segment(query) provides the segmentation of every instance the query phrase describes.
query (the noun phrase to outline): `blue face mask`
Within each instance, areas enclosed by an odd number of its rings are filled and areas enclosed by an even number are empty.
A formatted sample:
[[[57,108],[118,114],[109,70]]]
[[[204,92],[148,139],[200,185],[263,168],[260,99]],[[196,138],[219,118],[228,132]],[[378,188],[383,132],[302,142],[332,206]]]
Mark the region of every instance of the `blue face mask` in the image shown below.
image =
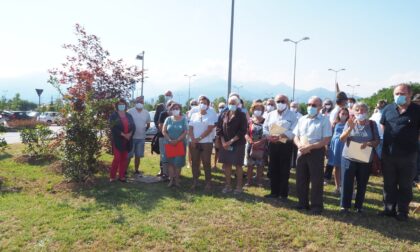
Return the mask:
[[[318,111],[316,107],[309,106],[307,107],[308,115],[312,117],[313,117],[317,115]]]
[[[119,104],[118,106],[118,110],[121,111],[125,111],[125,105],[123,104]]]
[[[237,106],[235,105],[228,105],[229,110],[231,111],[235,111],[237,108]]]
[[[402,95],[395,95],[394,98],[395,103],[398,105],[404,105],[406,102],[406,96]]]

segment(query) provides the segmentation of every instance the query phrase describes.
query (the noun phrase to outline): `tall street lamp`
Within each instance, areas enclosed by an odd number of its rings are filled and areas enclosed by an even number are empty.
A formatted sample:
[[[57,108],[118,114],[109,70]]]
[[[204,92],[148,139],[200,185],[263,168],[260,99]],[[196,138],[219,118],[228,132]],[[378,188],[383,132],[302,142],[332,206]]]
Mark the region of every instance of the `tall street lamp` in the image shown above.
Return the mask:
[[[335,72],[335,83],[334,84],[338,83],[337,82],[337,76],[338,72],[347,70],[344,68],[337,70],[329,68],[328,71],[332,71]]]
[[[311,38],[307,37],[305,37],[297,41],[292,40],[288,38],[286,38],[282,41],[287,42],[291,42],[295,44],[295,48],[294,63],[294,67],[293,84],[293,88],[292,101],[294,101],[295,93],[295,84],[296,68],[296,64],[297,48],[297,44],[302,41],[304,40],[308,40]]]
[[[234,85],[233,86],[236,90],[237,93],[240,94],[239,89],[244,87],[243,86],[243,85],[238,86]]]
[[[228,92],[227,97],[229,97],[229,95],[231,92],[231,85],[232,67],[232,63],[233,45],[233,37],[234,19],[234,0],[232,0],[231,13],[231,21],[230,34],[230,38],[229,57],[229,61],[228,80]]]
[[[185,74],[184,76],[188,78],[189,79],[188,94],[188,102],[189,102],[191,97],[190,96],[190,90],[191,78],[196,76],[196,74],[191,75]]]
[[[144,57],[145,51],[142,51],[142,53],[138,54],[136,57],[137,60],[141,60],[142,62],[142,70],[141,85],[141,96],[143,96],[143,92],[144,76]]]
[[[348,84],[345,86],[348,86],[352,88],[352,96],[354,99],[355,92],[354,91],[355,87],[359,87],[361,85],[357,84],[358,85],[352,85]]]

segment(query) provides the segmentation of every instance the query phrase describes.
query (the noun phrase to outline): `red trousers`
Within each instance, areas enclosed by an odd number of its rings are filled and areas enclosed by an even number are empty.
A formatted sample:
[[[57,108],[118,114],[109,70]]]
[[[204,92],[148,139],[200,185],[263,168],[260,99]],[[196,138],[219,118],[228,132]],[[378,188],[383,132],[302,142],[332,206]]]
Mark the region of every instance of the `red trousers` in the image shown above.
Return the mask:
[[[115,146],[113,147],[114,157],[112,163],[112,165],[110,171],[110,178],[115,180],[117,171],[118,170],[120,180],[121,179],[125,179],[125,174],[128,162],[128,151],[119,151]]]

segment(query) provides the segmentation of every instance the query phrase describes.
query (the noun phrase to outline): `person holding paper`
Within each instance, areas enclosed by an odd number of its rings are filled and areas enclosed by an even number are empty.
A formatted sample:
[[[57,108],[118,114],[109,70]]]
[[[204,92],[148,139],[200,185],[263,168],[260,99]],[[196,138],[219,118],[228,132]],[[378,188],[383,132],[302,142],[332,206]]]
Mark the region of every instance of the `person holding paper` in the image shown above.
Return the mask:
[[[293,143],[292,141],[294,137],[293,130],[297,122],[296,114],[288,109],[289,99],[284,95],[280,94],[275,97],[276,109],[268,114],[263,126],[263,132],[269,143],[269,165],[268,167],[270,175],[270,185],[271,193],[264,196],[268,198],[279,198],[284,201],[287,200],[289,189],[289,180],[291,165],[291,160],[293,148]]]
[[[374,121],[368,120],[368,106],[365,104],[360,102],[353,105],[354,116],[348,120],[340,137],[340,141],[345,142],[343,150],[341,166],[341,181],[342,183],[340,200],[341,212],[346,213],[350,210],[353,191],[353,185],[356,178],[357,184],[356,195],[354,207],[358,213],[362,213],[363,201],[364,203],[366,189],[370,174],[373,156],[372,155],[373,149],[379,144],[380,139],[376,124]]]
[[[171,116],[167,117],[164,123],[162,132],[164,137],[164,159],[168,164],[168,168],[170,180],[168,187],[174,186],[178,187],[180,186],[179,182],[181,169],[185,164],[186,141],[186,137],[188,130],[187,119],[181,113],[181,105],[174,102],[169,108],[169,113]],[[169,150],[171,150],[171,154],[169,157]]]
[[[407,84],[401,84],[396,86],[393,93],[394,97],[394,103],[388,105],[384,108],[380,122],[384,129],[384,138],[382,154],[382,165],[384,184],[384,210],[380,215],[389,216],[395,216],[398,221],[408,221],[409,204],[413,197],[412,186],[412,182],[415,175],[420,125],[420,106],[412,102],[411,98],[413,94],[412,87]]]
[[[332,133],[331,125],[328,118],[323,116],[320,113],[322,106],[322,100],[318,97],[314,96],[309,99],[307,106],[308,114],[300,118],[296,126],[293,131],[294,136],[294,142],[298,148],[298,154],[296,172],[296,182],[298,201],[297,209],[302,210],[307,210],[311,209],[313,214],[320,214],[323,209],[323,171],[325,152],[325,146],[329,143]],[[309,203],[309,186],[311,183],[311,206]]]

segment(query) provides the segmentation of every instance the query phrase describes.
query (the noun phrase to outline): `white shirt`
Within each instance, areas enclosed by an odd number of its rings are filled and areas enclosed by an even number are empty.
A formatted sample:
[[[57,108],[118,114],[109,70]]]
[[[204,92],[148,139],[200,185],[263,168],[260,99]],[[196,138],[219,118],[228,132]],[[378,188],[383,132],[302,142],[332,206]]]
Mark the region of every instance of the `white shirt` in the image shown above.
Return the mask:
[[[139,112],[136,108],[130,108],[128,111],[129,114],[132,115],[136,128],[136,130],[133,136],[134,139],[145,139],[146,135],[146,129],[147,123],[151,123],[151,118],[149,113],[147,110],[143,109]]]
[[[382,127],[380,125],[380,121],[382,114],[381,112],[377,112],[373,114],[370,118],[370,120],[375,121],[377,126],[378,132],[381,140],[382,138],[383,140],[383,135],[384,133]]]
[[[289,140],[293,140],[294,136],[293,131],[298,121],[295,113],[286,108],[281,114],[276,110],[269,112],[266,119],[265,120],[263,126],[263,135],[269,135],[269,130],[270,128],[274,123],[286,129],[285,135],[287,136]]]
[[[216,113],[209,113],[209,109],[208,109],[206,114],[202,115],[201,113],[193,113],[190,118],[189,122],[189,126],[193,128],[193,130],[194,138],[198,138],[201,134],[207,130],[209,126],[214,126],[217,122],[218,118]],[[213,132],[214,130],[211,132],[205,137],[198,142],[200,143],[212,143],[214,138]]]
[[[294,112],[296,116],[296,117],[298,120],[303,116],[300,112],[296,111],[297,112]],[[292,110],[292,112],[293,112],[293,111]]]
[[[306,115],[300,118],[293,132],[297,137],[306,137],[309,143],[312,144],[320,141],[327,137],[332,137],[332,132],[331,125],[328,119],[320,114],[319,114],[314,118],[310,118]]]
[[[340,107],[339,106],[335,106],[333,110],[330,112],[329,116],[329,120],[331,125],[333,124],[337,116],[338,112],[340,109]]]

